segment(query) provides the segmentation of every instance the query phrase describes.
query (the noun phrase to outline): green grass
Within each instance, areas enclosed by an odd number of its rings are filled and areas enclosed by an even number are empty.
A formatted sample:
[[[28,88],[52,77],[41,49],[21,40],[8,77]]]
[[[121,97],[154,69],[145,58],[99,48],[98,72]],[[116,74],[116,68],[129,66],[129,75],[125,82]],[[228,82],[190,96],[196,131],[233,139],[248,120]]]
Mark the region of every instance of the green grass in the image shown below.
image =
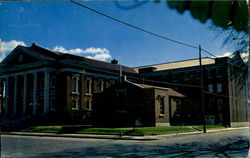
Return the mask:
[[[206,125],[206,129],[214,129],[225,128],[223,125]],[[201,130],[203,129],[203,126],[201,125],[197,125],[192,127],[195,127]]]
[[[27,132],[37,132],[56,133],[73,133],[92,134],[101,134],[120,135],[118,134],[127,135],[156,135],[173,133],[182,132],[190,132],[197,131],[191,127],[202,130],[202,125],[196,125],[194,126],[176,126],[156,127],[146,127],[140,128],[142,127],[132,128],[134,127],[126,128],[81,128],[77,127],[76,130],[67,131],[61,126],[36,126],[30,127],[22,130],[20,131]],[[223,126],[219,125],[206,125],[207,129],[225,128]],[[70,126],[73,127],[74,129],[74,126]]]
[[[60,131],[62,127],[60,126],[31,126],[33,127],[29,127],[21,130],[23,132],[41,132],[52,133],[56,133]]]

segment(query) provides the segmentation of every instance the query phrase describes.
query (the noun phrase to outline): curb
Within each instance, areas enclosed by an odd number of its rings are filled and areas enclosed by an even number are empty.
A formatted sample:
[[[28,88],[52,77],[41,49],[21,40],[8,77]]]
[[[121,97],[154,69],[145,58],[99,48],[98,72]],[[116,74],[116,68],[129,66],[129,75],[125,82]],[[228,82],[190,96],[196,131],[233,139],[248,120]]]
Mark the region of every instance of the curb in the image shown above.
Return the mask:
[[[157,135],[151,136],[153,135],[139,136],[131,136],[107,135],[99,135],[81,134],[65,134],[47,133],[38,133],[20,132],[0,132],[1,135],[15,135],[30,136],[49,137],[57,137],[76,138],[82,138],[101,139],[107,139],[122,140],[126,140],[145,141],[151,141],[158,140],[162,138],[178,137],[182,136],[204,134],[208,134],[218,132],[230,131],[234,130],[249,129],[249,127],[238,127],[240,128],[235,128],[217,129],[217,130],[215,129],[207,130],[207,133],[203,133],[202,131],[193,132],[179,133],[178,134],[174,133],[161,135]]]
[[[33,133],[15,132],[0,132],[1,135],[14,135],[31,136],[48,137],[58,137],[75,138],[84,138],[101,139],[107,139],[124,140],[130,140],[145,141],[149,141],[158,140],[155,138],[148,138],[141,136],[143,137],[123,136],[113,136],[97,135],[93,135],[75,134],[63,134],[45,133]]]

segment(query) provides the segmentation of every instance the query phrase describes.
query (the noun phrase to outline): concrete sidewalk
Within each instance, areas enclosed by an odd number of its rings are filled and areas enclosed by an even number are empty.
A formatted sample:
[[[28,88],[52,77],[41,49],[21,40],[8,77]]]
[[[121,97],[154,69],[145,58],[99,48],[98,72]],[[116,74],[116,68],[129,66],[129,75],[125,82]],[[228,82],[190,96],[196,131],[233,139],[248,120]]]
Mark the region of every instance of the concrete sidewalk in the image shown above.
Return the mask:
[[[106,135],[88,134],[66,134],[48,133],[41,133],[23,132],[1,132],[1,134],[6,135],[16,135],[31,136],[50,137],[60,137],[79,138],[84,138],[103,139],[109,139],[128,140],[145,141],[149,141],[158,140],[164,138],[176,137],[190,135],[207,134],[217,132],[229,131],[232,130],[249,129],[249,127],[237,127],[239,128],[234,128],[216,129],[208,129],[206,134],[201,131],[193,132],[175,133],[160,135],[152,135],[138,136],[114,135]]]

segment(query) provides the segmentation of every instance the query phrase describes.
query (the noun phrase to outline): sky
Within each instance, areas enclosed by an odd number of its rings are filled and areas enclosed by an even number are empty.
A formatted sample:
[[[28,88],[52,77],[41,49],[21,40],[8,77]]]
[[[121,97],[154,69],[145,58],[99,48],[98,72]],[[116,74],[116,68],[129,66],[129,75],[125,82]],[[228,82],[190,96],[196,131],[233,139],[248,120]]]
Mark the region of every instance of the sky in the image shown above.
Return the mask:
[[[107,18],[77,5],[69,1],[45,1],[41,2],[29,1],[5,1],[0,3],[0,19],[1,23],[0,32],[1,45],[0,60],[4,59],[18,44],[26,46],[30,46],[33,43],[48,49],[74,54],[108,62],[113,59],[118,60],[120,64],[132,67],[169,62],[194,58],[198,58],[198,50],[165,40],[135,29]],[[166,3],[162,1],[158,3],[151,1],[76,1],[80,3],[128,23],[166,37],[195,46],[201,45],[202,48],[218,56],[222,56],[236,50],[232,45],[222,45],[226,36],[213,29],[211,21],[208,21],[204,24],[192,18],[188,10],[184,14],[180,14],[175,10],[169,9]],[[210,55],[202,53],[203,58]]]

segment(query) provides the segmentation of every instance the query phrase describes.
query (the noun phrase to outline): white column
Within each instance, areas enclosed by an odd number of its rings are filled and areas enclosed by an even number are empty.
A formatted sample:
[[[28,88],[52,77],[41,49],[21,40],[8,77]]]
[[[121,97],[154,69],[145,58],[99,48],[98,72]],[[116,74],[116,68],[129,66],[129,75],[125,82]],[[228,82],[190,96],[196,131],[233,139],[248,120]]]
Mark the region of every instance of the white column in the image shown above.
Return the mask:
[[[5,115],[8,115],[8,110],[9,106],[8,108],[9,98],[9,77],[7,77],[5,83],[5,101],[4,99],[5,105]]]
[[[50,88],[49,79],[50,81],[50,76],[49,72],[45,71],[44,74],[44,78],[45,76],[44,81],[44,114],[47,114],[49,110],[49,102]]]
[[[36,113],[37,108],[36,110],[37,106],[37,73],[35,73],[37,72],[33,73],[34,79],[33,85],[34,83],[33,88],[33,115],[37,114]]]
[[[23,76],[24,80],[22,81],[24,81],[23,85],[24,83],[23,96],[23,115],[27,114],[26,113],[26,105],[27,91],[27,74],[24,74]]]
[[[17,89],[18,77],[16,76],[14,76],[14,98],[13,103],[14,101],[13,111],[13,115],[16,115],[17,107]]]

